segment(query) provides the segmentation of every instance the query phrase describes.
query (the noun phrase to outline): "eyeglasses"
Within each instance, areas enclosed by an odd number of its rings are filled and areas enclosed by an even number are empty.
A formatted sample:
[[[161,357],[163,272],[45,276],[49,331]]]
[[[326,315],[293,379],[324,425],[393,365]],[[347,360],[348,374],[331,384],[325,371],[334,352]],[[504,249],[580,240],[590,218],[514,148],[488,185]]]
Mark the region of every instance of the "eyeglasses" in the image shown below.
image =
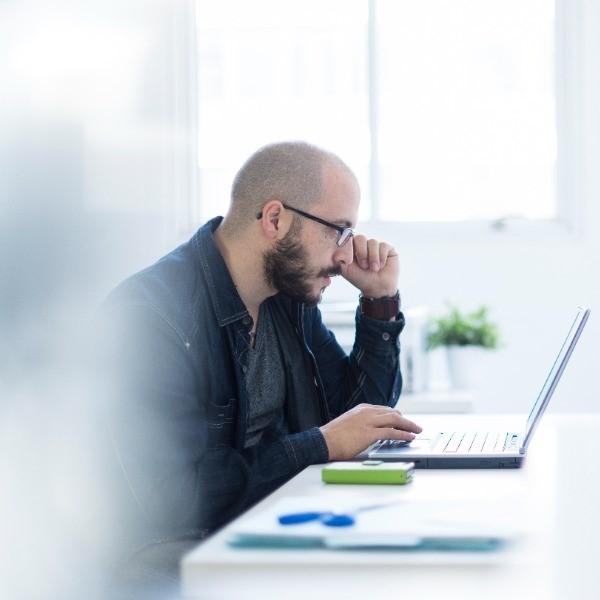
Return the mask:
[[[340,234],[336,242],[337,246],[340,247],[344,246],[348,241],[348,240],[354,236],[354,232],[352,228],[344,227],[337,225],[298,209],[282,203],[285,208],[294,212],[304,217],[336,230]],[[257,214],[257,219],[262,219],[262,211]]]

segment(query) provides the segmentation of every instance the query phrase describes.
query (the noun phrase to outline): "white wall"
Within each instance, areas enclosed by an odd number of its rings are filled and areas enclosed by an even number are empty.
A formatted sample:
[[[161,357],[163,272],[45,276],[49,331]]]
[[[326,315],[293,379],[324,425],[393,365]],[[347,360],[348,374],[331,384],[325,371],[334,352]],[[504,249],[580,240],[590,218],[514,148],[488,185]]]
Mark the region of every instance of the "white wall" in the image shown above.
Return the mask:
[[[600,411],[600,383],[595,373],[600,347],[600,162],[600,3],[588,0],[581,3],[578,70],[570,74],[577,87],[574,91],[571,119],[577,160],[572,173],[577,179],[566,186],[576,194],[567,201],[580,209],[576,233],[545,236],[535,232],[529,241],[519,232],[504,232],[468,231],[464,238],[439,235],[439,229],[424,227],[419,233],[373,229],[368,232],[375,237],[387,237],[400,252],[402,264],[401,289],[405,307],[427,305],[434,312],[442,309],[445,299],[467,309],[487,303],[500,326],[503,347],[487,360],[486,386],[475,410],[486,412],[523,412],[540,389],[574,316],[578,303],[592,307],[590,320],[552,401],[551,411]],[[354,298],[353,291],[337,281],[329,296],[336,299]]]

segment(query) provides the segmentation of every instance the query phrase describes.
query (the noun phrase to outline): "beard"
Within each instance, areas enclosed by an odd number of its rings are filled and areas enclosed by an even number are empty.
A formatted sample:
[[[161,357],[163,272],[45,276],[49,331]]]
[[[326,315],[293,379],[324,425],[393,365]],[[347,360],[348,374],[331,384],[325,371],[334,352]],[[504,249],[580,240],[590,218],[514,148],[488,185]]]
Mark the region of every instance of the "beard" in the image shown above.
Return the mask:
[[[311,285],[312,280],[321,277],[340,275],[341,267],[334,267],[324,268],[314,272],[310,269],[308,256],[300,241],[299,230],[296,220],[285,237],[275,243],[275,247],[264,254],[264,272],[266,280],[272,288],[288,296],[294,301],[315,307],[320,301],[325,287],[315,294]]]

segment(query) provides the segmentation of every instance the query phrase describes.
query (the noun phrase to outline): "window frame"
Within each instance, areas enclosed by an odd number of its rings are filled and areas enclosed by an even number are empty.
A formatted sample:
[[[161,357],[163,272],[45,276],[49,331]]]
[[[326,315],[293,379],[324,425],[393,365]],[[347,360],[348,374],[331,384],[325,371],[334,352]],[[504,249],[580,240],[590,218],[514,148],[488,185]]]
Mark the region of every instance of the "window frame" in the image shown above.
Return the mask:
[[[531,241],[570,241],[580,237],[583,232],[581,173],[581,128],[579,118],[581,114],[581,83],[580,62],[583,33],[581,13],[581,0],[555,0],[555,80],[557,151],[556,179],[557,215],[554,219],[517,218],[510,215],[502,215],[490,220],[405,222],[377,218],[380,198],[379,181],[378,131],[379,123],[377,111],[378,98],[377,77],[377,54],[376,41],[377,0],[368,0],[368,75],[369,121],[372,151],[369,166],[370,219],[361,221],[361,228],[388,239],[401,239],[408,242],[424,241],[429,244],[432,239],[443,242],[477,242],[501,239]]]
[[[582,64],[583,24],[581,0],[555,0],[555,74],[557,153],[556,174],[557,217],[553,219],[516,218],[509,215],[498,215],[497,219],[488,220],[407,222],[377,218],[380,197],[379,180],[379,162],[377,138],[379,126],[377,76],[376,28],[377,0],[368,0],[367,49],[368,120],[370,133],[371,153],[369,164],[368,193],[370,200],[370,217],[360,221],[360,230],[375,236],[416,244],[436,242],[441,243],[489,242],[496,240],[532,242],[575,242],[585,233],[583,213],[581,116],[582,112]],[[192,104],[198,111],[197,70],[197,55],[190,62],[190,91]],[[193,175],[195,190],[199,176],[198,153],[198,131],[192,131],[192,141],[195,171]],[[190,218],[199,212],[192,207],[188,211]],[[197,204],[197,194],[190,201]],[[193,125],[197,127],[197,119],[194,115]],[[194,1],[194,18],[196,13]]]

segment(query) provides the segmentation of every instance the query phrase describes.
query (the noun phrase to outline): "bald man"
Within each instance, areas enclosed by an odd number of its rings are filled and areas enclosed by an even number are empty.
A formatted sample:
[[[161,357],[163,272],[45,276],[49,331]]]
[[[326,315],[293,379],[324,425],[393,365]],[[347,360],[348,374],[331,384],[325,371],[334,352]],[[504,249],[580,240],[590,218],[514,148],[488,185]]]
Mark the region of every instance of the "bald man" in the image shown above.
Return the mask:
[[[341,158],[307,143],[278,143],[260,149],[243,165],[234,180],[228,214],[209,221],[187,242],[150,267],[128,279],[110,295],[107,305],[121,320],[120,336],[113,357],[120,370],[119,390],[111,424],[111,437],[125,492],[139,526],[139,541],[206,535],[255,503],[308,465],[351,458],[378,439],[412,440],[420,428],[394,410],[401,388],[398,339],[404,323],[398,295],[399,256],[389,244],[355,234],[360,195],[357,179]],[[348,357],[322,322],[318,304],[332,277],[343,276],[360,291],[354,348]]]

